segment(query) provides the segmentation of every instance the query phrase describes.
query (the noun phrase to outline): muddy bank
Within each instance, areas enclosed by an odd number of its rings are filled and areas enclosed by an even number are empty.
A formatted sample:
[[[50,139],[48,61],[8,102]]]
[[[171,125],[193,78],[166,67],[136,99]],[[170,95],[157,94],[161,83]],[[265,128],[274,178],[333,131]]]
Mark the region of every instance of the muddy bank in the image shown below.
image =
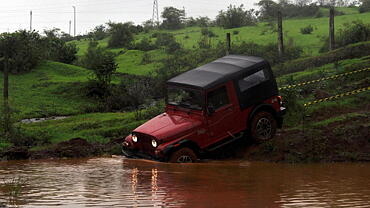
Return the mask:
[[[26,147],[13,147],[7,150],[0,154],[0,158],[3,160],[9,160],[32,159],[60,158],[79,158],[95,156],[99,156],[107,154],[120,154],[120,147],[121,139],[112,140],[106,144],[92,144],[82,138],[75,138],[68,141],[62,142],[55,145],[50,146],[41,150],[31,150]]]
[[[333,162],[356,161],[370,161],[370,118],[367,113],[354,119],[350,118],[328,124],[318,126],[308,125],[302,128],[292,130],[286,129],[279,130],[275,138],[269,141],[259,144],[254,143],[251,139],[245,138],[209,155],[209,159],[229,159],[233,158],[245,160],[295,163],[318,162]],[[49,147],[42,150],[32,151],[25,147],[14,147],[0,154],[0,157],[4,160],[31,159],[58,158],[73,158],[117,154],[121,154],[121,145],[122,139],[115,139],[106,144],[92,144],[81,138],[75,138]]]

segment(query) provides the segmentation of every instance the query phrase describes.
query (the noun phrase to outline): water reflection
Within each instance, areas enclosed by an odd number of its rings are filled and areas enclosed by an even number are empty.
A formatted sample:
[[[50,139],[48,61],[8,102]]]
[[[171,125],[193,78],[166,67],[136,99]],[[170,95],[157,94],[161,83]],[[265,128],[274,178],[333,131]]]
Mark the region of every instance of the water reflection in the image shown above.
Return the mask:
[[[0,162],[0,207],[2,203],[17,205],[26,205],[26,207],[48,207],[52,206],[65,207],[208,207],[353,207],[363,207],[370,206],[370,177],[370,164],[330,164],[296,165],[261,163],[242,161],[217,161],[205,163],[180,165],[176,164],[167,164],[121,158],[95,158],[79,160],[26,161]],[[19,196],[10,200],[4,185],[1,181],[8,180],[14,177],[26,178],[27,182]]]

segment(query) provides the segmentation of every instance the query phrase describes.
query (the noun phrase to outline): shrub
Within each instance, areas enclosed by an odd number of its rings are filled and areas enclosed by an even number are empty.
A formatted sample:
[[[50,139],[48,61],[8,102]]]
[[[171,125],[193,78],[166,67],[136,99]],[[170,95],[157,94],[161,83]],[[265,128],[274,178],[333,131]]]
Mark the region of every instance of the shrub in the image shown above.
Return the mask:
[[[109,22],[111,23],[108,23],[109,28],[109,32],[111,36],[108,42],[108,47],[112,48],[129,47],[130,47],[134,38],[131,30],[132,28],[132,23],[115,23]]]
[[[303,34],[311,34],[314,30],[313,26],[311,24],[307,26],[300,29],[302,35]]]
[[[369,12],[370,10],[370,0],[360,0],[361,4],[360,8],[359,6],[359,11],[360,13]]]
[[[148,51],[157,49],[157,45],[153,43],[152,42],[151,40],[145,37],[142,40],[135,44],[134,49],[144,51]]]
[[[335,44],[337,48],[345,46],[351,44],[359,42],[368,41],[370,40],[370,24],[366,24],[359,20],[348,23],[343,24],[343,26],[339,31],[336,36]],[[328,51],[329,47],[329,40],[328,38],[324,38],[324,43],[321,49],[320,48],[320,52],[324,52]]]
[[[227,10],[228,11],[223,11],[221,10],[216,18],[216,21],[217,25],[226,28],[235,28],[244,26],[255,25],[256,23],[256,19],[254,15],[254,10],[244,10],[244,8],[243,4],[238,7],[230,5]]]
[[[76,55],[78,51],[76,44],[72,43],[67,43],[65,39],[61,33],[60,35],[60,29],[56,28],[49,30],[45,30],[44,32],[46,36],[43,40],[43,46],[45,53],[45,58],[51,60],[65,63],[70,64],[76,60],[77,59]]]
[[[176,42],[175,37],[173,34],[169,33],[156,33],[152,35],[156,37],[156,41],[155,43],[157,47],[161,47],[170,45],[171,43]]]
[[[309,68],[319,67],[332,62],[339,61],[344,59],[348,59],[367,56],[370,55],[370,42],[363,42],[365,43],[360,43],[349,45],[345,47],[337,49],[315,57],[304,58],[295,60],[278,65],[275,67],[276,69],[274,73],[278,76],[291,73],[302,71]]]
[[[83,65],[88,69],[92,70],[94,75],[95,80],[97,85],[96,87],[104,91],[105,92],[107,91],[110,85],[112,76],[115,71],[116,71],[117,65],[115,62],[115,57],[113,53],[106,50],[106,49],[99,47],[97,42],[91,41],[89,45],[88,49],[82,60]]]
[[[239,33],[239,31],[238,30],[234,30],[233,33],[233,35],[238,35]]]

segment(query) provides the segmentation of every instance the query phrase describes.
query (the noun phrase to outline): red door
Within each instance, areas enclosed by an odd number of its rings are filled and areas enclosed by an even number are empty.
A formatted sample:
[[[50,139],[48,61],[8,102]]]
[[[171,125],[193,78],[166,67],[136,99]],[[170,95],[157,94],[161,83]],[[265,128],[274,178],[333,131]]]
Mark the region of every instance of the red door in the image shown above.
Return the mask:
[[[211,91],[207,94],[207,106],[210,111],[208,114],[208,126],[209,130],[208,132],[209,136],[208,143],[209,145],[214,143],[220,140],[230,136],[235,130],[237,128],[236,119],[236,112],[237,114],[236,106],[231,102],[227,92],[228,92],[226,86],[223,86]]]

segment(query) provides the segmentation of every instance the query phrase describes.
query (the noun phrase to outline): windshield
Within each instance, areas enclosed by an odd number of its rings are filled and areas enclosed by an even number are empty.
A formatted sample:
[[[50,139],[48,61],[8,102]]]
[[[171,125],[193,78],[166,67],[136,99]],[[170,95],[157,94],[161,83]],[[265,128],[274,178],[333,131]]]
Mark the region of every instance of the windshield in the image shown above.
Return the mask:
[[[189,89],[173,87],[168,87],[168,104],[172,105],[179,106],[186,108],[198,110],[202,110],[203,103],[203,99],[202,94],[200,91]]]

